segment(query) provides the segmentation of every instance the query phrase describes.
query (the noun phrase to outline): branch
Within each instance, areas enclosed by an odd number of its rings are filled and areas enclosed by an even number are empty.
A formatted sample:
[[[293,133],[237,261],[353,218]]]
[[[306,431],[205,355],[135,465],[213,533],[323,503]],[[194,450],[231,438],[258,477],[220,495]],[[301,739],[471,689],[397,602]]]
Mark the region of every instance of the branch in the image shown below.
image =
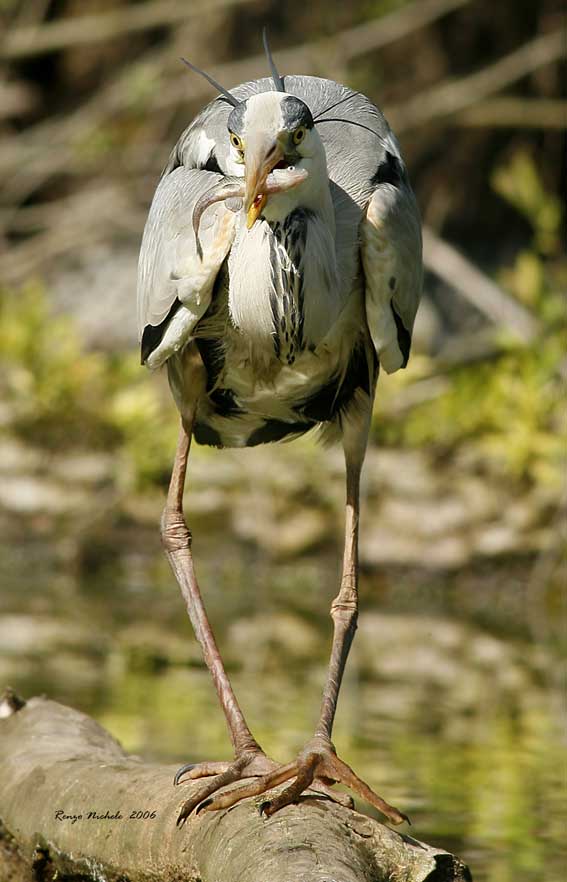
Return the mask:
[[[387,117],[398,134],[425,124],[438,117],[448,117],[476,103],[481,99],[497,92],[536,70],[561,58],[564,52],[564,32],[559,30],[537,37],[490,65],[475,73],[456,80],[449,81],[422,92],[408,102],[387,109]]]
[[[208,15],[216,10],[252,2],[252,0],[209,0],[205,3],[189,4],[184,0],[160,0],[139,5],[129,6],[96,15],[75,16],[39,25],[16,28],[7,33],[0,50],[0,58],[11,59],[34,56],[78,46],[95,44],[150,29],[187,21],[198,16]]]
[[[472,0],[413,0],[415,1],[384,16],[340,32],[328,40],[336,45],[336,50],[344,61],[349,61],[371,51],[375,51],[424,27],[441,17],[469,4]]]
[[[49,871],[40,878],[99,880],[130,882],[211,882],[267,879],[276,882],[293,879],[297,882],[326,878],[355,882],[395,879],[411,882],[464,882],[471,879],[467,869],[456,857],[394,831],[363,814],[312,795],[267,820],[260,816],[254,800],[247,800],[231,809],[192,817],[182,829],[175,827],[178,810],[191,784],[180,789],[172,787],[173,767],[146,763],[125,753],[116,741],[93,720],[75,710],[43,698],[33,698],[26,704],[7,689],[0,704],[0,878],[17,878],[14,865],[20,865],[20,878],[32,878],[21,870],[33,865]]]
[[[36,109],[38,104],[38,97],[34,88],[26,83],[21,81],[7,81],[0,79],[0,120],[15,117],[22,116]]]
[[[24,232],[41,227],[42,231],[27,237],[20,243],[0,254],[0,276],[5,284],[16,283],[37,272],[48,261],[80,248],[86,244],[107,238],[109,231],[138,232],[142,221],[128,204],[125,194],[121,189],[111,184],[103,186],[84,188],[78,193],[55,202],[25,208],[19,225],[17,213],[10,229]],[[3,216],[0,212],[0,225]]]
[[[504,292],[501,288],[451,245],[442,239],[429,226],[423,226],[424,262],[426,267],[449,284],[492,321],[513,333],[524,342],[529,343],[539,334],[540,328],[538,320],[519,303]]]
[[[306,43],[290,49],[278,49],[276,55],[278,69],[284,74],[292,72],[305,75],[317,75],[331,78],[342,74],[346,63],[369,52],[379,49],[418,30],[451,12],[472,2],[472,0],[415,0],[413,2],[384,16],[354,27],[340,31],[329,37]],[[221,83],[234,84],[257,78],[258,72],[265,68],[265,55],[259,54],[239,61],[215,66],[212,72]],[[168,84],[167,94],[158,94],[156,99],[160,109],[168,104],[211,96],[211,88],[195,77],[188,81],[177,78]]]
[[[523,129],[527,128],[564,130],[567,119],[567,101],[556,99],[545,99],[508,96],[489,100],[467,109],[458,114],[452,121],[455,125],[471,127],[503,127]]]

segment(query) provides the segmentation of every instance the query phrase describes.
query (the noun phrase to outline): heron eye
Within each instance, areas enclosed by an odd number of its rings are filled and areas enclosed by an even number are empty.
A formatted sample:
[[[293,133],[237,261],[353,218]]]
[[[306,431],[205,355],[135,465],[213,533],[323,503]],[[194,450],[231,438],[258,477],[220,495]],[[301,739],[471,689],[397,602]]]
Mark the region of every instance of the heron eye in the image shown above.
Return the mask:
[[[306,134],[306,129],[302,126],[298,127],[293,134],[293,140],[295,144],[299,144],[304,138]]]
[[[234,133],[230,133],[230,140],[232,145],[238,150],[243,150],[243,146],[242,141],[239,136]]]

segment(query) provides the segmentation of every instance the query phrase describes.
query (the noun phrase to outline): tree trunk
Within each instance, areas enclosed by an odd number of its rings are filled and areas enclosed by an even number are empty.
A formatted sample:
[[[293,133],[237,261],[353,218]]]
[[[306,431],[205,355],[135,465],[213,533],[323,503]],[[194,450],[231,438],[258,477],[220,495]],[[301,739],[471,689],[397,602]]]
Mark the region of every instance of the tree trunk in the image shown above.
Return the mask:
[[[464,882],[471,878],[467,868],[455,857],[399,833],[362,814],[313,795],[265,820],[258,814],[257,801],[249,799],[228,810],[191,817],[183,828],[176,827],[177,812],[192,784],[175,788],[171,785],[175,767],[142,762],[140,758],[127,755],[113,737],[85,714],[42,697],[23,702],[7,689],[0,704],[0,875],[2,882],[162,882],[294,882]]]

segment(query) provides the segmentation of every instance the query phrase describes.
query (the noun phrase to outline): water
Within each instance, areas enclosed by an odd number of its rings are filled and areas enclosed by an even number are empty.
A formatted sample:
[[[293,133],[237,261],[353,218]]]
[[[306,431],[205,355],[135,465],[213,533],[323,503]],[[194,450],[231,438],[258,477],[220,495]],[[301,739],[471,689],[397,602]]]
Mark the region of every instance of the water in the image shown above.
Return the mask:
[[[412,835],[456,853],[470,865],[475,882],[561,882],[565,871],[565,754],[560,735],[562,691],[556,640],[557,594],[531,596],[528,561],[519,559],[444,576],[399,568],[362,574],[360,624],[341,694],[334,738],[338,753],[386,798],[412,817]],[[27,697],[41,692],[93,715],[119,739],[128,751],[170,763],[229,758],[230,747],[222,717],[175,585],[159,549],[157,522],[150,517],[146,527],[121,522],[70,552],[65,543],[36,540],[2,549],[0,576],[3,586],[0,626],[0,679]],[[337,585],[338,549],[333,537],[316,553],[279,561],[248,543],[231,538],[231,531],[213,521],[197,525],[195,553],[203,589],[232,680],[253,732],[272,757],[287,762],[310,735],[316,720],[331,632],[328,607]]]

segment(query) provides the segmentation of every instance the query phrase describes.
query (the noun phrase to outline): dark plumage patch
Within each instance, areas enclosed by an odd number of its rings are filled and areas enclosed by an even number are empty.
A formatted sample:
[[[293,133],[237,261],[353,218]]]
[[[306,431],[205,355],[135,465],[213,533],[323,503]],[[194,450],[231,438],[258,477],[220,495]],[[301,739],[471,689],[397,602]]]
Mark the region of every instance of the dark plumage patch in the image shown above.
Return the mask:
[[[393,298],[389,304],[393,314],[397,329],[397,339],[398,345],[403,356],[403,360],[402,367],[405,368],[408,362],[411,345],[411,335],[404,325],[402,320],[395,307]]]
[[[253,431],[246,442],[246,446],[254,446],[265,443],[270,443],[279,441],[289,435],[293,435],[302,434],[311,429],[316,424],[313,422],[288,422],[275,419],[265,421],[264,425]]]
[[[305,237],[305,226],[307,221],[315,217],[315,213],[310,209],[303,207],[298,207],[293,210],[286,218],[284,222],[291,232],[295,231],[296,236],[301,237],[301,236]]]
[[[405,179],[405,172],[399,158],[387,150],[385,157],[379,164],[375,173],[371,179],[371,183],[375,186],[386,183],[397,186]]]
[[[238,105],[233,108],[228,118],[227,126],[229,131],[241,135],[243,134],[244,126],[244,119],[246,108],[246,101],[241,101]]]
[[[207,393],[215,388],[217,381],[224,366],[224,350],[221,342],[217,340],[197,337],[195,341],[206,370],[207,380]],[[207,311],[205,318],[210,314]]]
[[[217,340],[205,338],[197,338],[196,343],[206,370],[206,386],[208,397],[217,415],[225,417],[236,415],[243,413],[243,409],[237,402],[235,394],[232,389],[216,386],[224,366],[224,349],[221,343]]]
[[[313,128],[314,124],[313,118],[309,107],[297,97],[288,94],[283,100],[281,104],[282,117],[285,128],[291,131],[295,130],[298,126],[304,126],[309,129]]]
[[[243,409],[238,403],[234,393],[231,389],[225,388],[218,388],[209,394],[209,398],[214,407],[217,414],[221,416],[226,417],[243,413]]]
[[[281,222],[275,222],[270,224],[273,235],[270,240],[273,293],[270,299],[272,317],[274,349],[277,357],[287,364],[293,363],[296,354],[304,350],[304,284],[303,271],[308,223],[314,213],[302,207],[293,211]],[[279,267],[279,272],[275,272],[275,267]]]
[[[272,289],[270,293],[270,304],[273,330],[272,335],[275,354],[278,359],[280,357],[281,347],[279,334],[277,329],[278,321],[278,311],[277,298],[274,290]],[[285,320],[284,322],[284,328],[285,326]]]
[[[141,363],[144,364],[149,356],[160,343],[170,321],[182,304],[176,297],[166,317],[157,325],[147,325],[144,329],[141,342]]]
[[[213,446],[219,448],[223,447],[222,439],[218,432],[208,425],[200,423],[196,423],[193,428],[193,435],[198,444]]]
[[[365,351],[362,347],[356,347],[352,352],[344,379],[341,384],[338,378],[334,378],[303,402],[295,408],[301,415],[317,422],[324,422],[332,420],[350,401],[358,387],[370,395],[369,368]],[[377,367],[375,362],[373,368]]]
[[[202,166],[203,170],[220,174],[224,174],[223,173],[218,163],[216,155],[213,148],[210,153],[204,166]]]

